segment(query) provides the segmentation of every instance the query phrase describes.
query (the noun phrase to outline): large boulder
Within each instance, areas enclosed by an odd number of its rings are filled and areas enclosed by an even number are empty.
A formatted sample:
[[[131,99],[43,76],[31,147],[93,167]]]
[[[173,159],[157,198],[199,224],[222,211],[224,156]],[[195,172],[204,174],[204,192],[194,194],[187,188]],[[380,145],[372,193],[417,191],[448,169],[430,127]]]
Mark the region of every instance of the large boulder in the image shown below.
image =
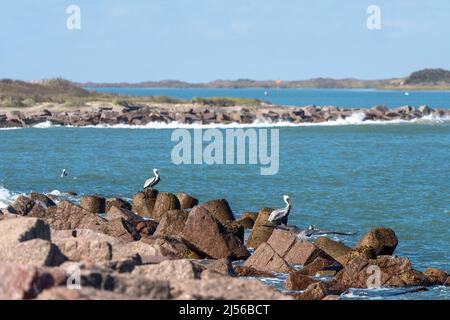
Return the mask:
[[[104,290],[100,290],[88,287],[83,287],[78,290],[73,289],[61,286],[57,287],[53,287],[45,290],[36,297],[36,300],[47,300],[45,301],[54,300],[58,301],[67,300],[127,300],[136,299],[133,297],[122,294]]]
[[[147,189],[143,192],[138,192],[133,196],[132,207],[132,211],[141,216],[146,217],[153,217],[152,214],[155,204],[158,193],[157,189]]]
[[[31,192],[29,196],[30,198],[41,205],[46,208],[56,205],[54,201],[47,196],[46,195],[34,192]]]
[[[201,207],[205,208],[208,212],[220,222],[224,224],[234,221],[235,219],[231,209],[226,199],[217,199],[219,200],[214,200],[201,204]]]
[[[130,242],[140,240],[141,238],[140,234],[132,222],[130,222],[123,218],[118,218],[116,219],[108,220],[107,222],[97,226],[96,230],[103,233],[117,238],[126,242]]]
[[[375,259],[366,259],[361,257],[354,260],[336,275],[336,280],[342,285],[348,288],[364,288],[380,286],[385,286],[400,287],[412,285],[424,285],[426,277],[423,274],[423,277],[413,270],[409,259],[405,257],[385,256],[380,256]],[[377,275],[379,270],[379,278]]]
[[[310,263],[318,257],[328,257],[327,254],[312,243],[306,240],[301,240],[297,239],[295,235],[291,232],[283,230],[275,229],[270,237],[267,242],[275,251],[279,255],[288,263],[294,265],[306,265]]]
[[[276,290],[265,286],[256,280],[241,279],[226,277],[218,277],[213,279],[191,280],[177,281],[171,282],[171,295],[174,299],[181,300],[290,300],[292,298],[279,292]]]
[[[59,230],[82,229],[86,229],[97,230],[101,226],[107,223],[107,220],[84,209],[70,202],[66,201],[62,201],[58,203],[55,213],[48,216],[45,220],[50,226],[52,229]]]
[[[268,243],[264,243],[259,246],[251,256],[245,261],[244,266],[265,272],[278,272],[285,273],[290,272],[291,268],[287,262],[280,256],[277,253]]]
[[[137,231],[140,235],[141,238],[145,238],[154,235],[155,232],[159,224],[157,221],[153,220],[146,220],[142,221],[132,221],[132,223]]]
[[[108,260],[112,260],[112,247],[110,243],[106,241],[92,240],[88,240],[80,238],[75,238],[65,238],[53,239],[53,243],[56,244],[63,254],[71,261],[83,261],[94,262]]]
[[[192,208],[197,205],[198,205],[199,202],[198,199],[194,198],[191,196],[185,193],[181,192],[177,193],[176,192],[176,197],[177,197],[180,203],[180,209],[188,209]]]
[[[158,248],[163,256],[171,257],[181,259],[198,259],[205,258],[204,254],[195,250],[196,249],[192,247],[185,243],[181,237],[171,236],[153,236],[153,237],[142,239],[141,242],[147,243]]]
[[[108,211],[106,215],[106,219],[108,220],[112,220],[122,218],[130,222],[139,222],[144,221],[144,218],[140,216],[125,208],[121,208],[114,206],[112,206]]]
[[[448,277],[448,274],[444,271],[439,269],[433,268],[426,268],[423,272],[423,273],[429,280],[433,285],[444,285]]]
[[[319,256],[310,263],[309,263],[301,269],[294,272],[301,274],[311,276],[315,276],[319,275],[322,276],[329,275],[334,276],[338,271],[342,269],[342,266],[337,262],[330,258],[325,258]]]
[[[329,256],[342,264],[348,259],[346,259],[342,258],[344,257],[352,251],[352,249],[343,244],[343,243],[335,241],[326,237],[321,237],[314,242],[314,243],[316,247],[317,247],[324,252]]]
[[[50,239],[51,234],[49,225],[44,222],[43,220],[35,218],[21,218],[19,219],[7,219],[0,221],[0,244],[5,245],[13,245],[17,243],[35,239],[51,240]]]
[[[309,285],[304,291],[300,293],[296,293],[292,294],[297,300],[320,300],[324,299],[328,296],[334,296],[342,294],[344,290],[340,285],[333,282],[316,282]]]
[[[46,240],[36,239],[27,241],[18,243],[13,246],[10,244],[0,244],[0,261],[21,264],[39,266],[57,266],[68,259],[61,252],[57,246]]]
[[[106,200],[106,207],[105,212],[108,213],[109,211],[113,206],[117,208],[121,208],[126,209],[131,211],[132,209],[132,208],[131,204],[127,201],[123,199],[119,198],[109,198],[107,199]]]
[[[207,257],[218,259],[222,258],[239,259],[243,259],[247,258],[249,254],[243,243],[238,238],[232,234],[227,232],[221,223],[215,218],[203,207],[197,206],[192,209],[187,219],[181,235],[182,238],[199,252],[203,253]]]
[[[240,225],[246,229],[252,229],[254,225],[258,215],[258,212],[246,212],[241,215],[241,216],[237,221],[236,219],[236,223]]]
[[[168,235],[177,236],[181,235],[182,232],[189,214],[189,212],[185,210],[171,210],[166,212],[161,219],[157,228],[154,234],[156,236],[164,236]]]
[[[156,199],[155,205],[153,209],[152,216],[155,219],[159,221],[167,211],[174,210],[179,210],[180,208],[180,203],[178,199],[174,194],[167,192],[163,192],[159,193]]]
[[[290,272],[288,277],[284,284],[285,288],[289,290],[304,290],[310,285],[313,283],[318,282],[309,277],[309,276],[294,272]]]
[[[107,235],[103,233],[97,232],[93,230],[87,229],[73,229],[71,230],[51,230],[51,237],[52,241],[63,239],[63,240],[68,239],[78,239],[88,241],[102,241],[110,243],[112,245],[121,244],[125,242],[115,237]]]
[[[106,199],[103,197],[98,196],[94,195],[86,195],[81,198],[81,207],[90,212],[96,214],[105,213],[106,205]]]
[[[251,233],[247,241],[247,247],[256,248],[262,243],[267,241],[270,237],[273,231],[273,227],[267,226],[271,223],[268,220],[269,215],[271,214],[274,209],[268,208],[262,208],[259,212],[258,216],[255,222]]]
[[[33,299],[43,290],[61,284],[65,282],[65,275],[52,270],[40,268],[28,265],[19,265],[15,263],[9,263],[1,261],[0,264],[0,300],[10,300]]]
[[[194,263],[188,260],[165,260],[158,264],[154,264],[139,266],[135,267],[131,274],[135,276],[147,279],[154,280],[167,280],[173,281],[194,279],[198,279],[200,272],[199,268],[194,265]]]
[[[35,217],[39,217],[45,215],[46,208],[44,206],[41,202],[37,202],[32,199],[22,195],[20,195],[15,201],[12,205],[8,206],[5,211],[10,215],[31,216]]]
[[[380,227],[381,228],[375,228],[368,232],[358,243],[357,247],[363,247],[361,246],[371,247],[375,249],[377,255],[392,255],[394,252],[398,244],[398,240],[396,234],[392,229]]]

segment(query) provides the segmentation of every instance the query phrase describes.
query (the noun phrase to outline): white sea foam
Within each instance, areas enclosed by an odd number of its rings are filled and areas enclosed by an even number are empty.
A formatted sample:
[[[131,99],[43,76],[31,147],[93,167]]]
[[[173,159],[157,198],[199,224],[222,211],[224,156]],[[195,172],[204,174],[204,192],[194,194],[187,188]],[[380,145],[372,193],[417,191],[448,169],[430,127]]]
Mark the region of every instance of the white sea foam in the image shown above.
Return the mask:
[[[237,123],[231,123],[227,124],[217,123],[205,124],[197,123],[187,124],[174,121],[169,123],[161,122],[152,122],[145,125],[139,125],[117,124],[111,125],[105,124],[93,125],[89,125],[81,127],[70,125],[63,127],[72,128],[84,128],[107,129],[173,129],[184,128],[188,129],[229,128],[259,128],[282,127],[304,127],[337,126],[370,125],[408,124],[441,124],[450,122],[450,116],[445,116],[441,117],[433,115],[428,115],[423,117],[410,120],[397,119],[389,120],[365,120],[365,113],[355,113],[345,118],[339,118],[335,120],[316,123],[294,123],[287,121],[272,121],[268,119],[257,120],[252,123],[247,124]],[[32,126],[32,128],[46,129],[48,128],[61,127],[63,126],[53,124],[49,121]],[[7,130],[20,129],[22,128],[3,128],[2,130]]]
[[[17,193],[12,192],[2,186],[0,186],[0,209],[6,208],[6,207],[12,203],[18,198],[19,194]]]

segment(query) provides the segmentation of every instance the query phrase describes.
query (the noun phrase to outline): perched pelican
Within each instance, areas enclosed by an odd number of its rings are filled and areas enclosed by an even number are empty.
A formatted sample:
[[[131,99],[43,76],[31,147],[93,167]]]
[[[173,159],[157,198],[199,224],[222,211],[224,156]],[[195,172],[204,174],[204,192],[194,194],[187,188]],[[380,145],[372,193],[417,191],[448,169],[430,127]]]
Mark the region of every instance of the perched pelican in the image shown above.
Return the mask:
[[[282,222],[280,223],[287,226],[287,222],[288,216],[291,210],[292,205],[291,204],[290,198],[288,195],[284,195],[283,197],[285,204],[286,202],[286,207],[284,208],[274,210],[270,215],[268,219],[269,222]]]
[[[149,179],[145,181],[144,186],[144,190],[148,188],[152,188],[159,183],[160,179],[159,172],[158,174],[158,169],[154,168],[156,169],[153,169],[154,177],[150,178]]]
[[[352,236],[358,234],[355,232],[353,233],[341,232],[326,230],[322,230],[316,229],[316,227],[312,225],[311,225],[306,229],[301,229],[296,226],[289,225],[289,226],[285,225],[286,226],[282,225],[278,226],[274,226],[275,228],[292,232],[299,240],[306,239],[312,236],[325,235],[339,235]]]
[[[67,176],[68,174],[66,170],[67,169],[63,169],[61,173],[60,178],[63,178]]]

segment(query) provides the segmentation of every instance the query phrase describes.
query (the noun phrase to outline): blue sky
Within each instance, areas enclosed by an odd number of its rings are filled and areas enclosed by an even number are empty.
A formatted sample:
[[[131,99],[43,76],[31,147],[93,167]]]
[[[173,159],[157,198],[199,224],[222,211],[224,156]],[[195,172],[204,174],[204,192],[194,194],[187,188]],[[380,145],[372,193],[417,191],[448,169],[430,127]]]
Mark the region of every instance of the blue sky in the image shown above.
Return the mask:
[[[15,78],[29,80],[61,76],[76,81],[114,82],[121,81],[135,82],[149,80],[176,79],[197,82],[219,79],[235,79],[239,78],[292,80],[316,77],[355,77],[365,79],[373,79],[402,76],[424,67],[442,67],[450,70],[450,0],[344,0],[169,0],[69,0],[16,0],[0,3],[0,78]],[[81,30],[69,31],[66,27],[66,7],[72,3],[81,7]],[[367,7],[374,4],[381,8],[382,30],[371,31],[366,28]]]

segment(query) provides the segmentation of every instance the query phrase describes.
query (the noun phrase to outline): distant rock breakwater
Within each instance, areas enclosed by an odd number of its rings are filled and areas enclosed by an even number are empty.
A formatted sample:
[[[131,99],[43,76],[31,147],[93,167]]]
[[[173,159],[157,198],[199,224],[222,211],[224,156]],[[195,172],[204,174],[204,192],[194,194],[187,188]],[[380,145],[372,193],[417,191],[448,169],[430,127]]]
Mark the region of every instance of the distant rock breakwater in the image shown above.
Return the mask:
[[[121,125],[140,126],[152,123],[164,123],[199,124],[203,125],[214,124],[227,124],[277,123],[281,122],[294,124],[323,123],[348,119],[350,117],[357,115],[360,122],[369,121],[393,121],[398,120],[409,121],[426,117],[434,117],[438,119],[450,117],[450,109],[433,109],[426,106],[417,107],[407,106],[390,109],[384,106],[376,106],[372,108],[358,108],[354,109],[331,106],[320,107],[316,106],[294,107],[265,105],[261,106],[240,106],[224,107],[189,104],[175,105],[162,105],[127,107],[116,105],[83,107],[71,110],[62,111],[62,109],[54,106],[47,108],[45,106],[28,111],[15,111],[0,112],[0,128],[29,127],[45,122],[55,125],[80,127],[102,125]]]

